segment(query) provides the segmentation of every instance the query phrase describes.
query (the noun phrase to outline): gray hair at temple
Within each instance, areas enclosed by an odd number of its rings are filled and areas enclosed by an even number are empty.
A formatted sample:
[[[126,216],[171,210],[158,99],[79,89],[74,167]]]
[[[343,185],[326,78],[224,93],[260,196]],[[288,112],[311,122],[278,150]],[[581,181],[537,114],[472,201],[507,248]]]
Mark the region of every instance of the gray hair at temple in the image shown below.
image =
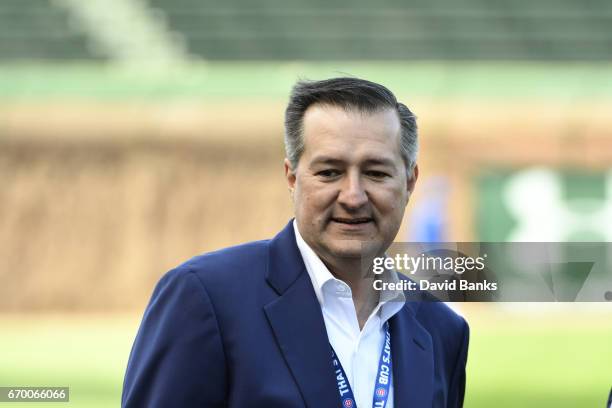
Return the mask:
[[[293,87],[285,113],[285,151],[292,168],[296,169],[304,149],[303,130],[303,117],[309,106],[316,104],[325,104],[340,107],[347,110],[356,109],[363,112],[372,113],[391,108],[397,112],[401,127],[401,139],[400,144],[401,154],[406,166],[408,177],[412,179],[412,172],[416,163],[418,143],[416,118],[406,105],[398,101],[393,93],[382,85],[362,79],[349,77],[341,77],[317,81],[298,81]]]

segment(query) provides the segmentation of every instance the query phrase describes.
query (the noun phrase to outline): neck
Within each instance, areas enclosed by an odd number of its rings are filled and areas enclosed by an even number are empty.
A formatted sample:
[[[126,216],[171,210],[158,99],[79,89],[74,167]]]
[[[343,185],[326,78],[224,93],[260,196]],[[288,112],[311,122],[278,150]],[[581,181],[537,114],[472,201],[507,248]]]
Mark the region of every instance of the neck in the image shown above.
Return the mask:
[[[352,297],[358,320],[360,329],[362,329],[371,313],[375,308],[379,301],[379,295],[378,291],[374,290],[373,285],[374,278],[371,273],[363,273],[361,259],[355,261],[351,260],[339,263],[331,264],[324,262],[334,277],[338,278],[348,284],[351,289]]]

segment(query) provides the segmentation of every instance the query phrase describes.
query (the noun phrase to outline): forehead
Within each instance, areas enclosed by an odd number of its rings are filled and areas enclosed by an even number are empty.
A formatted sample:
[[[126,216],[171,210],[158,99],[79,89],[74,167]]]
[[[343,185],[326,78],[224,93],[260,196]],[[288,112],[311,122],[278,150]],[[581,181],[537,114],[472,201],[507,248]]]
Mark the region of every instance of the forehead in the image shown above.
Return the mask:
[[[401,127],[397,113],[392,109],[384,109],[373,112],[366,112],[355,109],[348,110],[338,106],[316,104],[308,108],[304,114],[303,125],[304,145],[305,143],[304,155],[312,156],[319,153],[324,154],[364,155],[365,154],[383,156],[393,159],[401,158],[400,149],[400,143]]]

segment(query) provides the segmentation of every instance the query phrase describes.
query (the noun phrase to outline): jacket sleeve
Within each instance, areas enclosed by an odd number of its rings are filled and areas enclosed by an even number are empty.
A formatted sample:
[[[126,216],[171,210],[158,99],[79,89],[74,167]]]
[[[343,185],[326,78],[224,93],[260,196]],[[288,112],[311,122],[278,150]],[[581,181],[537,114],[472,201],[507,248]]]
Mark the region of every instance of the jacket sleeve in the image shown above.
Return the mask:
[[[162,407],[189,407],[194,406],[217,407],[225,406],[227,382],[225,356],[217,320],[210,299],[202,282],[193,272],[179,268],[165,275],[157,285],[145,313],[131,352],[124,381],[122,396],[122,407],[130,408],[141,407],[153,408]]]
[[[449,390],[447,408],[457,408],[463,406],[466,382],[466,369],[469,339],[469,327],[467,322],[463,321],[463,334],[461,343],[452,375]]]

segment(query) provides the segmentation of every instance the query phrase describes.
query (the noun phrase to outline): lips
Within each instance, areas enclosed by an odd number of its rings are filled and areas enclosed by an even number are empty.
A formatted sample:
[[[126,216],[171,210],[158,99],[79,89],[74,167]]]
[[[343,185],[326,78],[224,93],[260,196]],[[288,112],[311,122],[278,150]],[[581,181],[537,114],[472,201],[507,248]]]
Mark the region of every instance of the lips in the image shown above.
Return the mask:
[[[350,225],[355,225],[364,224],[372,221],[372,218],[368,217],[351,218],[337,217],[332,217],[332,221],[339,223]]]

